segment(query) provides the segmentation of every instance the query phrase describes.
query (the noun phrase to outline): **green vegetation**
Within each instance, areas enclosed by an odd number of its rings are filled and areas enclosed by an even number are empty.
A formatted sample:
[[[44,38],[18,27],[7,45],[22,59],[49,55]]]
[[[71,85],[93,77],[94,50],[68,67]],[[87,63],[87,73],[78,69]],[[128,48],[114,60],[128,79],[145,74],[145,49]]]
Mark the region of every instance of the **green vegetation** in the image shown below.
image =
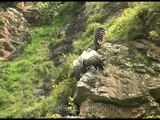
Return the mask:
[[[55,17],[57,16],[63,5],[63,3],[61,2],[37,2],[39,3],[35,4],[35,8],[40,12],[40,17],[39,18],[41,19],[41,23],[46,24],[50,24]]]
[[[0,97],[1,98],[0,102],[1,106],[0,111],[0,118],[13,117],[45,117],[45,116],[49,117],[53,115],[57,112],[54,110],[59,104],[63,103],[67,104],[68,96],[72,96],[75,83],[74,79],[69,78],[68,70],[71,70],[71,64],[73,60],[75,55],[68,55],[71,57],[62,57],[62,60],[64,60],[64,64],[59,68],[55,68],[53,62],[50,58],[50,52],[49,45],[52,44],[53,46],[65,37],[63,31],[61,38],[57,39],[56,32],[60,30],[66,23],[62,18],[62,16],[57,16],[55,20],[50,24],[45,26],[32,28],[30,33],[32,42],[25,48],[22,54],[13,61],[9,61],[4,63],[0,63],[1,68],[0,89],[1,94]],[[49,96],[43,99],[36,96],[33,93],[34,86],[42,86],[43,82],[48,74],[52,74],[53,78],[52,77],[53,85],[53,92],[51,92]],[[65,15],[67,16],[63,16],[66,20],[70,21],[72,16]],[[66,9],[67,6],[62,10]],[[65,62],[67,60],[70,62]]]
[[[21,55],[13,61],[4,63],[0,63],[3,65],[3,73],[1,73],[1,80],[0,78],[1,83],[0,85],[1,89],[5,89],[6,90],[6,94],[1,94],[11,98],[7,100],[9,101],[5,101],[5,105],[3,102],[2,106],[8,106],[6,110],[4,111],[0,111],[0,116],[3,117],[10,117],[16,115],[15,112],[17,112],[26,107],[32,105],[34,100],[34,102],[38,100],[32,93],[33,85],[41,85],[47,74],[52,73],[55,68],[54,67],[53,63],[49,58],[49,50],[47,46],[48,46],[49,42],[47,39],[47,35],[50,30],[50,28],[45,28],[41,27],[43,28],[36,28],[32,30],[31,35],[32,43],[29,45],[27,47],[24,51],[22,55]],[[12,112],[12,108],[13,110],[13,115]],[[5,98],[4,96],[3,99]]]
[[[159,35],[158,35],[157,31],[153,30],[149,32],[149,34],[152,40],[158,40],[159,39]]]
[[[41,100],[41,101],[34,104],[31,107],[25,108],[18,113],[15,117],[26,117],[24,118],[29,117],[51,117],[47,115],[49,115],[50,114],[51,116],[56,113],[57,112],[59,112],[59,108],[57,107],[59,107],[63,104],[67,102],[67,101],[66,97],[67,98],[72,95],[74,90],[75,90],[75,81],[72,79],[65,79],[67,80],[63,80],[59,85],[53,85],[53,89],[50,96],[45,99]],[[64,107],[63,109],[65,109]]]
[[[136,6],[133,8],[129,8],[125,10],[121,16],[122,17],[117,18],[117,20],[115,22],[108,30],[107,38],[110,39],[116,39],[120,38],[124,40],[130,40],[134,39],[143,33],[143,29],[142,26],[143,26],[141,21],[138,17],[138,15],[139,11],[145,8],[145,6],[141,7],[143,6]],[[131,32],[134,31],[136,32]]]
[[[160,115],[151,115],[149,116],[145,117],[148,119],[160,118]]]
[[[108,32],[106,36],[107,39],[118,40],[134,40],[141,37],[143,38],[147,37],[146,36],[148,32],[153,38],[153,31],[145,31],[147,30],[147,26],[148,28],[149,26],[148,30],[153,29],[149,27],[152,26],[153,26],[152,23],[154,21],[148,21],[150,25],[148,26],[145,25],[146,19],[145,21],[144,16],[147,17],[149,17],[147,16],[154,13],[152,12],[156,12],[160,7],[160,3],[152,2],[135,2],[131,3],[129,2],[128,4],[130,7],[124,10],[123,14],[115,20],[113,24],[108,28]],[[155,33],[157,37],[159,32],[159,27],[154,27],[157,28],[154,33]],[[147,11],[146,13],[143,11]],[[154,22],[156,22],[159,20],[155,19],[158,20]],[[143,14],[142,15],[142,16],[139,15]],[[154,37],[155,39],[155,34]]]
[[[89,47],[93,48],[93,32],[96,27],[101,27],[105,28],[105,24],[102,24],[97,21],[99,21],[101,17],[105,12],[103,9],[100,9],[105,5],[109,3],[107,2],[87,2],[86,5],[87,6],[84,12],[87,19],[86,23],[86,27],[85,32],[83,32],[81,36],[75,41],[73,43],[73,48],[74,48],[73,52],[77,54],[80,54],[82,50],[87,49]]]
[[[70,97],[68,99],[68,105],[67,109],[69,112],[69,114],[74,115],[76,115],[77,109],[77,108],[74,102],[74,98]]]
[[[141,37],[145,37],[149,38],[153,40],[159,40],[160,32],[159,27],[147,26],[148,30],[144,30],[144,23],[143,19],[139,15],[141,12],[146,11],[146,16],[148,16],[155,11],[159,10],[160,6],[160,2],[142,2],[138,3],[136,2],[128,3],[128,8],[123,11],[121,15],[108,17],[104,22],[100,22],[101,18],[106,14],[105,8],[109,2],[86,2],[86,8],[84,11],[84,16],[87,20],[86,21],[85,31],[77,38],[72,42],[73,48],[72,53],[65,55],[61,56],[60,60],[62,63],[59,67],[55,67],[52,59],[50,59],[51,53],[50,48],[53,48],[67,37],[65,31],[66,25],[75,21],[74,15],[77,9],[82,3],[74,2],[63,2],[65,3],[57,2],[52,3],[48,2],[39,2],[36,6],[41,12],[44,21],[49,21],[45,25],[38,27],[33,28],[30,30],[31,38],[31,44],[27,45],[22,54],[12,61],[0,62],[0,70],[1,74],[0,81],[0,117],[3,118],[27,117],[28,118],[51,117],[56,118],[60,117],[60,113],[57,112],[57,107],[62,104],[67,106],[65,111],[69,113],[67,114],[75,115],[77,109],[73,102],[73,94],[75,90],[75,86],[76,82],[75,79],[70,77],[73,68],[72,63],[74,59],[76,59],[81,52],[89,47],[93,48],[93,32],[96,27],[104,27],[107,31],[104,41],[113,40],[135,40]],[[44,81],[50,73],[53,77],[51,78],[52,82],[52,89],[50,92],[49,96],[43,96],[39,97],[32,93],[35,86],[42,86]],[[143,54],[137,53],[135,56],[136,61],[145,63],[146,58]],[[87,116],[97,117],[89,114]],[[156,20],[157,24],[160,21]],[[149,25],[152,23],[149,21]]]
[[[136,62],[140,63],[147,64],[147,59],[145,55],[141,53],[138,52],[134,54],[133,57],[135,61]]]

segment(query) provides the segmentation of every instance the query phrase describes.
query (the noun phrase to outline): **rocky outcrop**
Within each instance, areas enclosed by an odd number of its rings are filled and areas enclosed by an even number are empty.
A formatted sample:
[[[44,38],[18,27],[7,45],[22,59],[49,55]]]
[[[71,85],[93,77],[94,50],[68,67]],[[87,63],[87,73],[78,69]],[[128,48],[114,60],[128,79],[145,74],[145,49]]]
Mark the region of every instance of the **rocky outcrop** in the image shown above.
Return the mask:
[[[37,2],[2,2],[0,5],[0,61],[12,60],[22,53],[23,49],[25,45],[31,42],[30,39],[29,31],[29,27],[34,26],[42,25],[44,21],[42,18],[45,17],[41,15],[39,11],[35,8],[35,4],[37,4]]]
[[[74,95],[76,105],[79,107],[79,115],[87,117],[108,118],[130,118],[145,117],[149,115],[160,115],[160,108],[159,104],[160,102],[160,94],[159,96],[160,88],[160,44],[159,37],[152,37],[149,35],[150,31],[158,31],[157,34],[159,33],[159,11],[154,11],[150,12],[147,10],[142,12],[139,18],[142,20],[144,29],[142,37],[136,39],[132,41],[115,40],[107,40],[107,42],[102,43],[102,47],[97,52],[102,55],[105,62],[105,66],[103,72],[92,68],[86,71],[82,76],[77,83],[77,89]],[[120,15],[121,11],[122,10],[118,10],[115,14]],[[106,14],[105,19],[110,16],[111,15]],[[107,5],[112,5],[111,3]],[[124,8],[124,6],[121,7]]]
[[[0,12],[0,60],[11,60],[13,59],[21,53],[26,43],[28,43],[29,37],[29,33],[28,24],[26,20],[23,16],[23,14],[19,12],[14,8],[9,7],[9,8],[6,9],[6,11],[2,10]]]
[[[105,71],[101,72],[93,68],[92,68],[85,73],[80,79],[77,83],[77,90],[74,95],[77,106],[79,106],[80,115],[87,117],[91,115],[95,117],[118,118],[132,118],[143,117],[152,114],[160,114],[160,106],[159,108],[160,95],[158,94],[160,91],[160,73],[159,75],[160,53],[159,46],[156,46],[155,44],[145,40],[140,40],[142,41],[136,42],[127,43],[123,41],[123,43],[119,42],[108,42],[103,44],[102,49],[98,50],[98,53],[102,55],[106,61],[104,70]],[[147,44],[148,46],[144,45]]]
[[[41,13],[38,9],[38,8],[35,7],[38,2],[18,2],[16,8],[22,13],[24,17],[30,25],[30,26],[35,27],[33,26],[38,26],[46,24],[48,21],[48,19],[46,17],[47,17],[47,13],[45,17],[43,13],[42,15]],[[42,19],[45,18],[46,18],[46,19]]]

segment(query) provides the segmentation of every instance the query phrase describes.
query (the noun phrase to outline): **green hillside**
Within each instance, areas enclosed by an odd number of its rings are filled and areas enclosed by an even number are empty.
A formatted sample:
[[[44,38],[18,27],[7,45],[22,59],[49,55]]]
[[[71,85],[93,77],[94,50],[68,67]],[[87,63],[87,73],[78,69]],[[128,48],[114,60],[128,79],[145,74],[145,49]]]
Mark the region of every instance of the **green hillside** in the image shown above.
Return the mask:
[[[152,15],[157,14],[160,9],[160,2],[65,2],[60,4],[44,2],[36,2],[36,7],[45,15],[43,19],[47,19],[47,15],[52,16],[45,24],[37,26],[30,27],[30,36],[31,43],[26,45],[23,52],[17,57],[11,61],[0,62],[0,107],[0,118],[54,118],[67,115],[76,115],[78,110],[78,109],[73,102],[73,97],[76,87],[76,79],[70,76],[73,69],[72,63],[83,51],[90,47],[94,49],[93,38],[93,32],[96,27],[102,27],[107,30],[104,41],[107,42],[109,41],[114,42],[118,41],[125,42],[136,41],[140,39],[144,39],[152,41],[159,44],[160,34],[160,25],[159,27],[160,17],[157,18]],[[42,88],[48,78],[51,82],[51,87],[48,93],[41,95],[35,93],[38,88]],[[145,62],[147,58],[142,54],[137,54],[134,60],[141,60]],[[64,110],[63,111],[59,111],[58,107],[63,106]],[[159,117],[158,116],[148,116],[151,117]]]

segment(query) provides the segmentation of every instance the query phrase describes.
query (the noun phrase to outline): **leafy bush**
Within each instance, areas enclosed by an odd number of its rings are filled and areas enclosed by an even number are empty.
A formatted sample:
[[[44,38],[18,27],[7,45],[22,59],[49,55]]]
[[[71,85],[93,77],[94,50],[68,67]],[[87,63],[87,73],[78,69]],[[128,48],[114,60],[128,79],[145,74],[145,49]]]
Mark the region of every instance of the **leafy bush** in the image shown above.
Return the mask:
[[[35,7],[39,12],[41,16],[41,18],[40,18],[44,25],[45,24],[49,24],[51,21],[52,20],[58,15],[60,9],[62,8],[63,4],[62,2],[38,2]]]

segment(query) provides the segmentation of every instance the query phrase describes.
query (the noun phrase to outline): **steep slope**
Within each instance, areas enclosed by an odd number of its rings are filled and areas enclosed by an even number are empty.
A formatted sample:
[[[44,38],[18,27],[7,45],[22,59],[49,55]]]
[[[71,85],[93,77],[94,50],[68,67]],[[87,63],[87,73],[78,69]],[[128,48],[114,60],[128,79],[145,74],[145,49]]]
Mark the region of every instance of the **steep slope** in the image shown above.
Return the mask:
[[[39,27],[30,28],[30,33],[32,42],[26,46],[21,54],[12,61],[1,62],[1,75],[0,82],[1,80],[0,89],[1,93],[0,98],[1,98],[0,102],[1,106],[0,111],[0,117],[4,118],[9,117],[13,118],[18,117],[50,117],[57,112],[57,106],[67,104],[68,98],[70,96],[73,94],[74,89],[73,85],[75,85],[75,81],[72,79],[68,79],[68,73],[70,66],[65,56],[64,60],[64,64],[59,68],[55,68],[53,61],[50,58],[50,51],[49,47],[52,42],[56,43],[57,40],[52,39],[52,35],[56,30],[57,27],[62,26],[65,22],[62,21],[58,24],[53,22],[48,25]],[[65,11],[70,3],[64,7]],[[62,17],[57,17],[58,22]],[[55,29],[51,26],[55,25]],[[66,19],[69,16],[65,16]]]
[[[82,118],[135,118],[140,117],[140,118],[149,116],[154,117],[160,115],[159,106],[160,99],[159,92],[160,77],[159,70],[160,72],[159,44],[160,46],[159,37],[160,33],[159,28],[159,12],[160,7],[159,3],[153,2],[134,2],[132,3],[122,2],[66,2],[62,3],[52,2],[40,2],[35,3],[42,12],[41,16],[45,21],[41,22],[46,25],[39,24],[39,27],[30,28],[31,43],[26,45],[22,53],[12,61],[1,62],[0,65],[1,70],[0,87],[1,95],[0,106],[0,117],[5,118],[9,117],[13,118],[17,117],[24,118],[58,118]],[[97,52],[102,56],[105,61],[105,67],[104,71],[95,70],[94,68],[90,68],[77,82],[71,75],[73,68],[72,62],[85,50],[88,48],[94,49],[93,38],[93,30],[98,27],[104,27],[107,31],[101,47]],[[30,18],[32,14],[25,15]],[[33,25],[36,20],[35,18],[33,23]],[[52,20],[47,23],[47,20]]]
[[[102,73],[93,69],[88,70],[80,79],[77,83],[77,90],[75,94],[76,102],[78,105],[82,116],[94,117],[123,118],[130,118],[145,117],[149,115],[159,115],[160,113],[159,101],[160,101],[158,93],[159,93],[160,80],[159,67],[159,37],[159,16],[157,11],[160,7],[158,5],[153,7],[152,5],[157,5],[154,3],[141,3],[137,4],[137,5],[133,3],[133,7],[130,7],[124,10],[122,15],[119,16],[109,28],[107,28],[106,39],[102,44],[101,49],[97,51],[105,60],[105,69]],[[154,20],[154,23],[150,22]],[[154,34],[156,34],[153,39]]]

